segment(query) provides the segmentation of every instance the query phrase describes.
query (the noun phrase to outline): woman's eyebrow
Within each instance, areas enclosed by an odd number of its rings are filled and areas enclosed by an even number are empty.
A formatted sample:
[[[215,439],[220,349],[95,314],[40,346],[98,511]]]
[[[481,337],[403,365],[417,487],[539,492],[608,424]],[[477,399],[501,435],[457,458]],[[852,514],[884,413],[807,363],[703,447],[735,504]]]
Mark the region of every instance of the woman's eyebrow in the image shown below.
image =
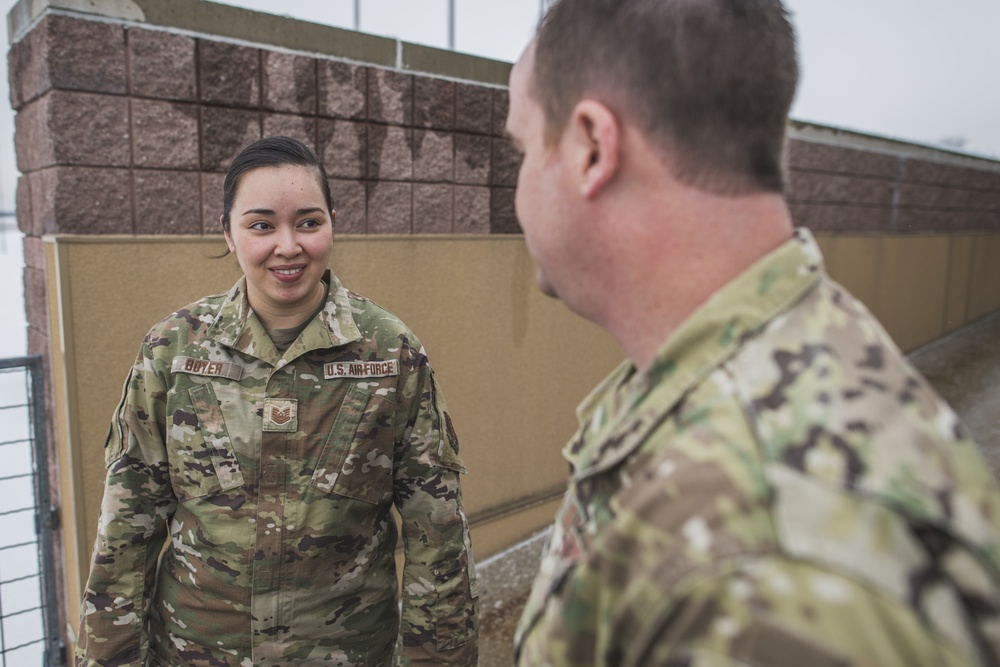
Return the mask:
[[[248,215],[252,214],[257,215],[275,215],[275,211],[271,209],[261,208],[254,208],[246,211],[241,215]],[[296,215],[304,215],[318,212],[323,213],[324,209],[320,207],[308,207],[306,208],[301,208],[296,210]]]

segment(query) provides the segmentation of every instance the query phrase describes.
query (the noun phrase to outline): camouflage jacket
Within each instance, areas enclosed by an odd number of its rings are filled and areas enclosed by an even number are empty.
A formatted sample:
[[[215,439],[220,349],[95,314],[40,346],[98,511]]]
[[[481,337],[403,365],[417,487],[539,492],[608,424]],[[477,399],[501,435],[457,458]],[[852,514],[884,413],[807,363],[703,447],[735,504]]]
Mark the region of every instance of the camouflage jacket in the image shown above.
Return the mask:
[[[328,303],[281,356],[248,305],[243,278],[229,292],[205,298],[164,319],[146,335],[116,411],[106,447],[107,478],[91,572],[82,605],[76,665],[258,667],[325,665],[372,667],[394,664],[400,642],[403,663],[477,664],[478,597],[467,522],[462,508],[459,475],[463,471],[453,425],[421,344],[397,318],[370,301],[345,290],[330,273]],[[401,518],[404,556],[401,623],[396,568],[397,525],[389,510],[395,505]]]
[[[988,469],[954,414],[912,368],[865,308],[825,276],[818,248],[808,231],[799,230],[793,239],[755,264],[708,300],[667,339],[650,368],[640,372],[625,362],[580,406],[580,430],[564,451],[572,466],[571,480],[517,633],[519,666],[643,666],[886,667],[997,665],[1000,658],[1000,497]]]

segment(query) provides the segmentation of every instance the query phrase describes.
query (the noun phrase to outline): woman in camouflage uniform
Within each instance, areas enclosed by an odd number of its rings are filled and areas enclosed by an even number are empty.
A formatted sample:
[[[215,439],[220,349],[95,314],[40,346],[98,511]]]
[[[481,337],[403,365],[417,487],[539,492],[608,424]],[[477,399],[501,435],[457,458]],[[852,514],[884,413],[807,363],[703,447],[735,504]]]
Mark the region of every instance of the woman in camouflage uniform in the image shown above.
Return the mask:
[[[206,297],[170,315],[148,333],[126,382],[106,446],[107,480],[93,562],[82,609],[76,665],[220,666],[449,664],[475,666],[477,657],[477,590],[466,519],[462,510],[459,475],[463,470],[452,423],[421,344],[399,319],[365,298],[347,291],[328,267],[335,215],[324,166],[307,146],[289,137],[272,137],[251,144],[234,160],[224,183],[224,236],[245,274],[229,292]],[[398,535],[390,507],[400,512],[405,553],[401,613],[394,555]]]

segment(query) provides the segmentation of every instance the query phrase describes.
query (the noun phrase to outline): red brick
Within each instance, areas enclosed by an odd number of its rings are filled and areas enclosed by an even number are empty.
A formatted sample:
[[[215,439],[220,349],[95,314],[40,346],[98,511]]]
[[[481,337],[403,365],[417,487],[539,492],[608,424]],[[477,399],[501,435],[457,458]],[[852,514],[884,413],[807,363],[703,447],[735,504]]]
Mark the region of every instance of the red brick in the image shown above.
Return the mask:
[[[55,165],[128,166],[130,160],[128,140],[129,135],[127,98],[56,90],[23,108],[17,119],[16,146],[19,168],[24,172]]]
[[[32,324],[29,318],[28,337],[28,343],[27,348],[28,354],[45,356],[49,354],[51,345],[50,337],[40,329]],[[46,386],[53,384],[51,382],[45,382]],[[54,442],[49,435],[49,442]],[[52,414],[48,409],[46,414]],[[47,317],[45,326],[47,327]],[[48,393],[48,388],[45,393]]]
[[[263,136],[288,136],[298,139],[306,144],[315,151],[317,151],[317,118],[310,116],[302,116],[283,114],[264,114],[263,121]]]
[[[34,173],[40,177],[40,182],[33,179],[31,187],[33,215],[41,219],[42,233],[81,234],[133,234],[130,173],[128,169],[119,169],[84,167],[54,167]]]
[[[395,126],[375,125],[368,125],[368,177],[372,180],[410,180],[413,174],[412,129]]]
[[[204,172],[200,174],[200,196],[202,215],[202,233],[206,235],[221,235],[223,231],[220,220],[223,210],[224,184],[225,174]]]
[[[800,139],[790,139],[788,143],[788,166],[793,169],[841,173],[895,180],[899,177],[900,158],[892,155],[819,143]]]
[[[134,173],[136,224],[136,234],[202,234],[202,225],[199,199],[191,195],[200,189],[199,173],[192,172],[155,170],[139,170]]]
[[[38,26],[25,35],[21,40],[12,45],[7,55],[9,90],[11,108],[18,110],[25,104],[48,91],[51,87],[49,76],[49,64],[44,46],[46,32],[43,26]]]
[[[891,207],[893,202],[894,183],[886,180],[791,170],[788,179],[788,200],[797,203],[862,204]]]
[[[490,175],[492,147],[493,139],[487,136],[460,134],[454,134],[455,150],[455,183],[485,185],[489,183]]]
[[[448,233],[452,232],[454,208],[453,186],[448,184],[413,184],[413,214],[414,218],[413,227],[414,233],[421,234],[433,234]]]
[[[17,167],[22,174],[56,164],[54,137],[49,130],[48,121],[50,115],[51,95],[46,95],[22,107],[15,117],[15,151]]]
[[[47,52],[49,79],[54,88],[102,93],[122,94],[126,93],[126,65],[124,28],[120,25],[49,14],[38,28],[46,31],[45,48]]]
[[[369,234],[412,234],[412,186],[408,183],[384,182],[368,182],[367,187],[367,229]]]
[[[259,112],[211,107],[203,107],[201,126],[202,169],[224,171],[244,147],[261,138],[261,121]]]
[[[196,74],[196,41],[193,37],[139,28],[128,28],[126,34],[129,57],[129,82],[131,94],[136,96],[183,101],[195,101],[197,97]]]
[[[46,228],[46,219],[53,218],[54,200],[55,167],[43,170],[23,174],[20,179],[27,179],[28,183],[26,187],[31,214],[30,219],[25,221],[19,220],[19,228],[27,235],[40,237],[49,232]]]
[[[444,130],[452,130],[455,122],[455,86],[454,82],[433,77],[414,76],[414,126]]]
[[[906,182],[954,186],[975,189],[1000,191],[1000,172],[963,167],[917,159],[907,159],[903,179]]]
[[[133,150],[133,165],[144,168],[168,168],[198,170],[199,166],[198,123],[198,107],[194,104],[154,100],[133,99],[131,103]]]
[[[45,269],[45,254],[44,243],[40,237],[23,236],[23,254],[25,267],[43,270]]]
[[[35,230],[32,223],[34,219],[32,214],[31,197],[31,187],[28,175],[23,174],[18,177],[16,189],[16,209],[15,214],[19,228],[27,237],[40,236],[39,230]]]
[[[413,136],[413,180],[419,181],[454,182],[454,151],[453,134],[446,132],[441,132],[430,130],[415,130]]]
[[[347,119],[362,120],[368,115],[366,106],[369,70],[365,67],[327,60],[318,60],[318,91],[319,113],[322,116]]]
[[[507,138],[494,138],[493,143],[493,151],[491,175],[491,185],[516,186],[521,162],[521,155]]]
[[[506,120],[509,109],[509,92],[505,89],[494,89],[493,102],[493,134],[497,136],[505,136],[505,128]]]
[[[329,176],[355,179],[364,178],[366,174],[368,133],[365,123],[342,120],[333,120],[319,119],[318,124],[318,155],[323,162]]]
[[[45,271],[41,268],[26,267],[23,272],[24,288],[24,307],[27,322],[43,336],[48,336],[49,331],[48,316],[48,307],[46,291]]]
[[[272,51],[262,50],[263,98],[262,106],[266,109],[303,115],[315,115],[317,108],[317,90],[316,61],[309,57]]]
[[[465,186],[457,185],[455,189],[455,219],[453,229],[455,233],[486,234],[490,233],[490,191],[488,187]]]
[[[260,91],[260,55],[258,49],[232,44],[206,40],[198,40],[199,73],[201,93],[201,100],[205,102],[243,108],[255,108],[259,105]]]
[[[985,211],[900,208],[897,214],[896,233],[949,233],[975,231],[1000,231],[1000,213]]]
[[[795,224],[820,232],[853,233],[857,232],[870,233],[891,233],[893,229],[893,213],[891,208],[881,207],[868,207],[845,205],[811,204],[791,204],[790,207]]]
[[[949,187],[942,187],[924,184],[902,183],[899,188],[899,197],[898,204],[902,207],[937,208],[957,209],[970,208],[979,193],[975,191]]]
[[[456,88],[455,130],[482,134],[492,134],[493,122],[493,89],[482,86],[471,84],[457,83]]]
[[[371,121],[401,125],[411,125],[413,116],[413,76],[390,70],[372,68],[368,70],[368,117]]]
[[[490,234],[521,234],[521,229],[516,217],[514,201],[515,197],[515,189],[496,187],[491,189],[490,208]]]
[[[330,184],[336,213],[335,234],[364,234],[366,230],[366,194],[365,183],[360,181],[331,179]]]

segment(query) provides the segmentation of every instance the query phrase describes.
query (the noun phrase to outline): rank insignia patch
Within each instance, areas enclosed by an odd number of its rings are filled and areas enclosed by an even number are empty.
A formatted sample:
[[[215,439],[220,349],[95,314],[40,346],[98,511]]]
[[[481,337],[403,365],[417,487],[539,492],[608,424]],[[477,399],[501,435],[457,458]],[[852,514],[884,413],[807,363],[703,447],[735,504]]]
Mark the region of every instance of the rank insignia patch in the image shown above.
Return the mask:
[[[263,432],[295,432],[297,428],[297,399],[265,398],[263,413]]]

